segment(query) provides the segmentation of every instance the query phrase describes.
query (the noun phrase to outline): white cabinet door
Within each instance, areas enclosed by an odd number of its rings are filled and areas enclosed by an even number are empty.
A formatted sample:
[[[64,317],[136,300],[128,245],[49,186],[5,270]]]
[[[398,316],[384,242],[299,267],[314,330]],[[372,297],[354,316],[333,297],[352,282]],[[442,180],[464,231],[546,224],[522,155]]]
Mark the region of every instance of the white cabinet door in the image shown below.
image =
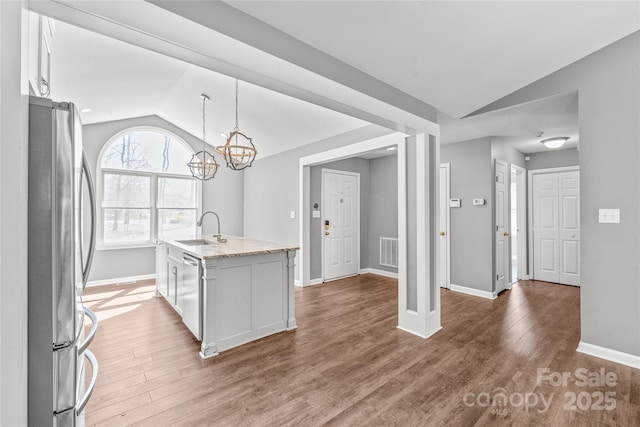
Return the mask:
[[[163,243],[158,243],[156,247],[156,290],[161,294],[167,298],[168,293],[169,277],[169,270],[167,258],[168,252],[167,254],[168,249],[167,245]]]
[[[182,260],[169,256],[168,258],[169,280],[167,296],[167,300],[181,313],[180,309],[179,309],[182,297],[180,295],[179,297],[182,279]]]

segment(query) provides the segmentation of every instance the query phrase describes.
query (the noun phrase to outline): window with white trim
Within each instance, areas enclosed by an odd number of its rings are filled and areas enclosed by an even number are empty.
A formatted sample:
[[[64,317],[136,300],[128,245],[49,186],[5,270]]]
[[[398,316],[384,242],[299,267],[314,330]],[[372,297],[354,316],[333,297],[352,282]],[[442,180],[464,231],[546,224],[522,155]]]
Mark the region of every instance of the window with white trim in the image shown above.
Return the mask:
[[[196,217],[198,212],[201,188],[196,180],[192,178],[187,165],[193,154],[193,150],[186,143],[175,136],[161,129],[143,128],[135,128],[120,133],[105,144],[98,162],[101,201],[99,235],[102,246],[131,246],[151,244],[157,239],[191,238],[196,236]]]

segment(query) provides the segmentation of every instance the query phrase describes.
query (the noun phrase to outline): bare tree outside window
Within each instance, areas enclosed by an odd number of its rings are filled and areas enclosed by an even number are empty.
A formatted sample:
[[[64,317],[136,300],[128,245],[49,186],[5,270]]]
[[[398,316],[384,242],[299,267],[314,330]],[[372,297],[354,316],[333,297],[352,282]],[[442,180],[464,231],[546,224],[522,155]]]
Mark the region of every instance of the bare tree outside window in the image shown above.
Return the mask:
[[[120,135],[107,144],[102,156],[100,164],[103,174],[103,193],[102,226],[104,242],[150,242],[155,238],[173,235],[195,235],[195,216],[197,205],[195,194],[196,186],[190,176],[187,164],[193,153],[187,145],[158,130],[135,130]],[[151,229],[152,222],[156,224],[155,230]]]

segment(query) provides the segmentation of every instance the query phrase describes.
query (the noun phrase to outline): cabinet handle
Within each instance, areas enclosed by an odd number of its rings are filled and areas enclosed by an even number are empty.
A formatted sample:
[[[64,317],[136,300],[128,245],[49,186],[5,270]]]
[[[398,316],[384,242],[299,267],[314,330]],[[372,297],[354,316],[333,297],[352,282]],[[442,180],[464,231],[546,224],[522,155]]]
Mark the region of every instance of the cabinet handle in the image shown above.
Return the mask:
[[[177,275],[177,267],[175,266],[173,267],[172,268],[172,274]]]

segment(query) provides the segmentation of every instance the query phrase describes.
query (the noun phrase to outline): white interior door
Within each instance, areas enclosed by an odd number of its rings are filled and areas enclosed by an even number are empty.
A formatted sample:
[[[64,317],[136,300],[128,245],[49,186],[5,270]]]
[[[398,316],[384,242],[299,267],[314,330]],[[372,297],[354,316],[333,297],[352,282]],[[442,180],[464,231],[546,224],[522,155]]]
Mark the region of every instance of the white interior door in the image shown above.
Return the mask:
[[[439,268],[439,281],[440,287],[446,288],[450,287],[449,255],[450,247],[450,217],[449,213],[450,185],[450,164],[440,164],[439,199],[439,224],[440,229],[439,238],[439,258],[438,262]]]
[[[359,272],[359,174],[350,172],[334,171],[322,169],[323,205],[322,229],[323,237],[323,262],[324,280],[330,280],[360,273]]]
[[[509,218],[510,214],[509,193],[510,189],[509,184],[509,176],[510,170],[506,162],[499,160],[495,160],[495,208],[496,240],[495,249],[496,292],[500,292],[505,289],[509,282],[510,268],[510,260],[511,256],[509,248]]]
[[[533,249],[533,279],[572,285],[579,285],[580,243],[579,198],[579,171],[574,171],[554,173],[541,173],[533,175],[532,183]]]
[[[533,225],[534,249],[534,279],[552,282],[558,282],[559,278],[558,265],[558,183],[558,176],[555,172],[547,174],[533,174]]]
[[[559,173],[558,179],[559,201],[559,283],[567,284],[576,286],[579,285],[580,275],[580,215],[579,208],[580,204],[579,185],[579,172],[577,171]]]

